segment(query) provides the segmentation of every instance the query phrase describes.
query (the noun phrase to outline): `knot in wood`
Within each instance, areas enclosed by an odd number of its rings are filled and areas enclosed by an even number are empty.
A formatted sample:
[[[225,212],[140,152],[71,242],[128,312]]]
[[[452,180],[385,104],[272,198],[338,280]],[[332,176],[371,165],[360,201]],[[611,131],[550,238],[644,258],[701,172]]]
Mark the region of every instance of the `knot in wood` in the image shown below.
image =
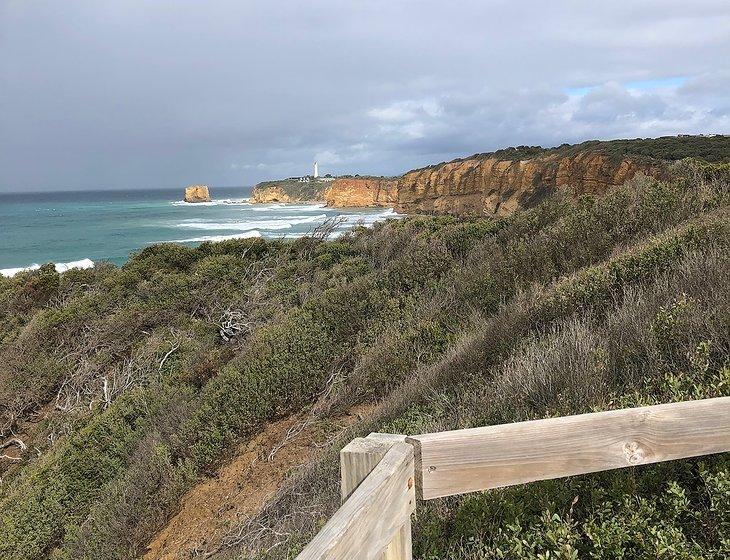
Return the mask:
[[[645,451],[639,442],[635,441],[631,441],[625,443],[623,447],[623,451],[627,461],[630,464],[639,464],[644,462],[645,456]]]

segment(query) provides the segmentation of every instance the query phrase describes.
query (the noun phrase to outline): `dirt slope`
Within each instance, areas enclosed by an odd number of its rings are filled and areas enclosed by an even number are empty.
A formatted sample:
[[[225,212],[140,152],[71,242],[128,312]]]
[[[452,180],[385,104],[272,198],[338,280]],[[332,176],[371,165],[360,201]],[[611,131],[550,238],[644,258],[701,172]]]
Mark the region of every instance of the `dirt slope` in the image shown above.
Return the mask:
[[[227,464],[220,469],[216,476],[202,481],[190,490],[181,500],[181,509],[158,534],[148,547],[143,560],[176,560],[186,558],[205,557],[217,549],[223,537],[229,532],[231,527],[239,524],[258,512],[268,499],[273,496],[289,471],[305,463],[317,453],[319,444],[335,436],[338,432],[362,418],[368,411],[368,407],[359,407],[348,414],[331,420],[322,420],[309,423],[302,430],[302,426],[306,419],[303,415],[296,415],[267,425],[262,432],[240,447],[236,456]]]

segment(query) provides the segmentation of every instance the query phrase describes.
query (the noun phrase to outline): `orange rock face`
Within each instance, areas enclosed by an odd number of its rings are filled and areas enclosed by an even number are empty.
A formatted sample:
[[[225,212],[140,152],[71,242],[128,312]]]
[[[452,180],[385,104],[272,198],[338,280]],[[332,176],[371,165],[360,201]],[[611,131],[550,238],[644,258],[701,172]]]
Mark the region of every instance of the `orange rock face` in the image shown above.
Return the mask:
[[[300,202],[302,200],[297,197],[292,196],[280,187],[266,187],[268,188],[256,189],[252,192],[250,200],[253,203],[275,203],[279,202],[288,203]]]
[[[518,209],[532,206],[559,190],[567,190],[576,194],[590,193],[599,194],[613,186],[621,184],[640,173],[660,179],[667,178],[667,169],[659,160],[620,158],[612,158],[601,151],[583,150],[569,156],[553,152],[522,160],[514,160],[485,156],[450,162],[409,172],[397,179],[370,177],[338,178],[330,183],[319,182],[302,186],[295,182],[285,181],[257,185],[252,195],[251,202],[298,202],[309,200],[324,202],[330,207],[351,207],[392,206],[400,213],[449,214],[460,216],[506,216]]]
[[[473,158],[409,172],[398,180],[396,210],[405,213],[430,213],[469,216],[483,215],[500,216],[508,215],[519,208],[530,206],[559,189],[571,189],[578,194],[587,193],[601,193],[612,186],[621,184],[638,173],[660,178],[666,176],[666,170],[658,164],[641,163],[630,159],[613,160],[603,153],[584,151],[571,157],[549,154],[519,161]]]
[[[343,178],[334,180],[324,192],[324,199],[327,205],[333,207],[357,207],[380,206],[393,206],[397,201],[397,180],[393,179],[373,178]]]
[[[193,185],[186,187],[184,200],[189,203],[210,202],[211,200],[208,187],[204,185]]]

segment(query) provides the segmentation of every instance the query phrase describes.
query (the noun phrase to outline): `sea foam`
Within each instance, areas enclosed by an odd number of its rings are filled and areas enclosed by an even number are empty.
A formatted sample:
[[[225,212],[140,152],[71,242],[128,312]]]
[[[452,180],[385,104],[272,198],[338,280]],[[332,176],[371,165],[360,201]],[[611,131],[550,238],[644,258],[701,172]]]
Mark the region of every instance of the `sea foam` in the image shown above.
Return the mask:
[[[250,199],[248,198],[243,198],[239,199],[227,199],[215,200],[208,202],[203,202],[189,203],[183,200],[170,202],[171,205],[176,206],[207,206],[230,205],[238,205],[251,206]]]
[[[181,243],[204,242],[212,242],[223,241],[233,239],[237,239],[256,238],[261,237],[261,233],[256,230],[252,230],[241,233],[229,235],[219,235],[203,236],[194,238],[174,240],[173,242]]]
[[[312,212],[326,207],[325,203],[306,204],[290,203],[269,203],[267,204],[252,204],[251,209],[258,212],[269,211],[305,212]]]
[[[271,230],[289,229],[295,225],[324,221],[328,217],[324,214],[306,217],[292,216],[283,216],[277,219],[265,220],[254,220],[237,222],[235,221],[222,221],[218,222],[202,221],[195,219],[186,220],[176,225],[180,228],[202,230],[236,230],[247,231],[256,229]]]
[[[65,272],[70,269],[86,269],[94,267],[94,262],[90,259],[87,258],[76,261],[72,261],[65,263],[55,263],[55,270],[60,273]],[[8,277],[11,277],[20,272],[35,270],[39,269],[41,265],[34,263],[34,264],[24,267],[0,269],[0,275]]]

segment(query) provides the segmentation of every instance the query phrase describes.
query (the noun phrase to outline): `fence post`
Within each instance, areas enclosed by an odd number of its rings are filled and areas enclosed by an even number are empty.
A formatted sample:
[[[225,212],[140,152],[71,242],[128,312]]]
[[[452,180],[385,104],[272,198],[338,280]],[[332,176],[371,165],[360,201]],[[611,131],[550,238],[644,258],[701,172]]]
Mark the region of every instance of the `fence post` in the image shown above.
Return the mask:
[[[406,436],[390,434],[371,433],[367,438],[356,438],[341,450],[340,455],[341,485],[341,499],[343,504],[350,495],[370,473],[385,455],[395,442],[405,442]],[[409,518],[396,534],[391,542],[386,548],[379,560],[412,560],[411,522]]]

